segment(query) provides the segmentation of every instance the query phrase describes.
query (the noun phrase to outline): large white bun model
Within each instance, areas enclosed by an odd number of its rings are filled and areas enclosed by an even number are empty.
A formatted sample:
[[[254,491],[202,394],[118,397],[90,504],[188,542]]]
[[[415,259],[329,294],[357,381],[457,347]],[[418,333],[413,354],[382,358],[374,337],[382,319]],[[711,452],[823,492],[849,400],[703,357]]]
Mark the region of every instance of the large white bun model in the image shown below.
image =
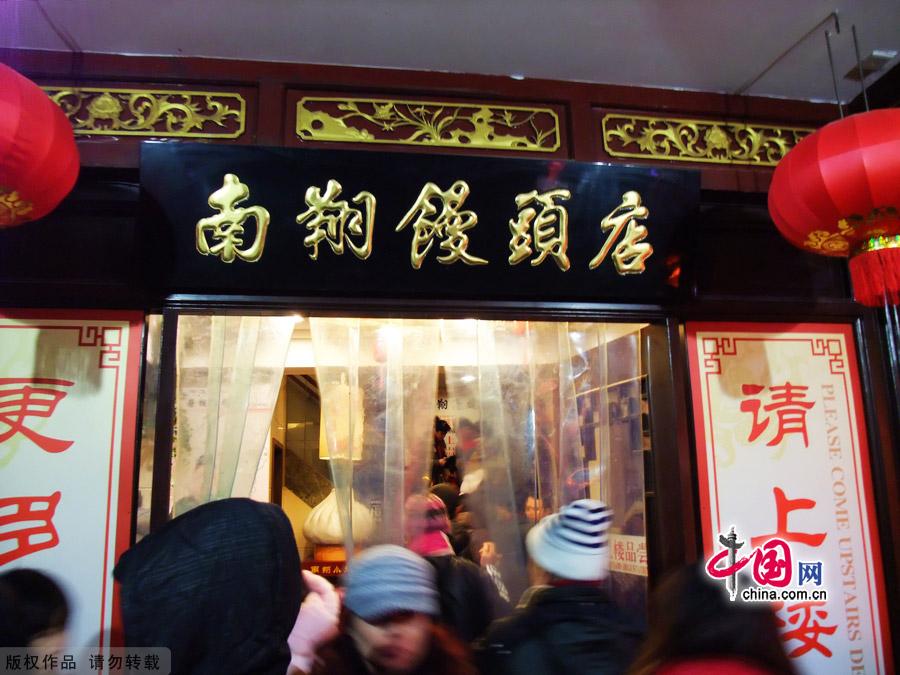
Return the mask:
[[[318,545],[340,545],[344,543],[344,539],[339,514],[336,490],[332,489],[328,496],[311,511],[303,526],[303,534],[308,542]],[[354,543],[361,543],[369,539],[374,529],[374,518],[370,509],[352,497],[351,514],[353,537]]]

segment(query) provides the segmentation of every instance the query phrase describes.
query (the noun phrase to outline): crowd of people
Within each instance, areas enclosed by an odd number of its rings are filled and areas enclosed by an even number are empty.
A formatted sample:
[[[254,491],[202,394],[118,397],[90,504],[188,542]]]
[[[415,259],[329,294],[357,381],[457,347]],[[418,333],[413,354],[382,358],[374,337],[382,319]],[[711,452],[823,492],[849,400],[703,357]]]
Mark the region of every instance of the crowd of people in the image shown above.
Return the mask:
[[[793,673],[782,647],[772,612],[766,608],[736,606],[696,568],[687,568],[660,585],[650,611],[650,627],[646,635],[616,605],[608,594],[610,509],[602,502],[581,498],[540,519],[525,535],[530,585],[518,596],[505,586],[496,555],[483,540],[475,557],[470,554],[476,539],[470,531],[465,550],[453,541],[459,496],[454,485],[441,482],[429,493],[410,496],[406,504],[405,545],[374,545],[354,555],[338,587],[302,569],[289,520],[278,506],[241,499],[226,499],[196,507],[143,539],[121,556],[113,574],[120,585],[125,644],[170,648],[173,673],[347,674],[434,675],[578,673],[617,673],[678,675],[682,673]],[[69,612],[63,595],[51,580],[38,572],[19,570],[0,575],[0,648],[58,644]],[[527,505],[536,517],[543,507],[533,500]]]

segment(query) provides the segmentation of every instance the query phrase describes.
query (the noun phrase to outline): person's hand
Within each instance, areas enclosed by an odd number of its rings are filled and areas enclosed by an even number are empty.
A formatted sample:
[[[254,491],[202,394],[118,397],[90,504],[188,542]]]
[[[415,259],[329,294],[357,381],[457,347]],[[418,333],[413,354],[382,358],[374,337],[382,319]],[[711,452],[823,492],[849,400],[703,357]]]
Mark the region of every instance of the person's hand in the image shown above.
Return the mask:
[[[496,566],[502,558],[502,554],[497,551],[495,543],[491,541],[485,541],[479,550],[480,563],[482,567],[487,567],[488,565],[492,565]]]
[[[444,466],[446,463],[447,459],[445,458],[440,458],[438,461],[439,465]]]
[[[308,571],[302,570],[303,579],[309,591],[301,606],[293,628],[287,640],[291,653],[291,662],[287,672],[291,674],[298,670],[305,673],[310,672],[317,647],[337,635],[340,610],[340,599],[335,589],[327,580]]]

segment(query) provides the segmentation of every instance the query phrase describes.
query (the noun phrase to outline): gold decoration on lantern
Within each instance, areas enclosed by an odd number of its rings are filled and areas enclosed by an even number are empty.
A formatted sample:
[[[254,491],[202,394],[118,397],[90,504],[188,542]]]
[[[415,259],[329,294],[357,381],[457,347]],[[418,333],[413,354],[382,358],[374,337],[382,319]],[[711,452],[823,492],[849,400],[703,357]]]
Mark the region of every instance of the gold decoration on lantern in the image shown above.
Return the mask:
[[[26,200],[21,199],[17,191],[0,185],[0,227],[4,227],[13,225],[23,222],[23,217],[30,213],[33,209],[32,203]]]
[[[900,248],[900,235],[879,235],[881,236],[871,237],[864,241],[857,247],[856,254],[858,254],[889,249],[895,249]]]
[[[867,215],[851,215],[844,219],[837,220],[835,230],[816,230],[808,233],[807,238],[803,243],[805,247],[818,252],[830,254],[841,253],[850,253],[850,241],[862,237],[873,241],[890,234],[890,231],[895,230],[900,219],[900,212],[894,207],[874,208]]]
[[[244,134],[246,101],[238,93],[178,90],[50,87],[41,87],[64,112],[71,123],[76,135],[99,135],[198,138],[236,138]]]
[[[837,232],[830,232],[826,230],[816,230],[808,233],[804,246],[815,251],[819,251],[830,254],[846,252],[849,248],[849,244],[848,237],[853,237],[855,233],[855,228],[849,224],[848,219],[842,219],[837,222]]]
[[[296,133],[302,140],[333,142],[489,149],[529,152],[554,152],[560,148],[559,118],[554,110],[548,108],[424,101],[357,98],[305,97],[297,102]]]
[[[809,128],[781,127],[713,120],[670,118],[636,115],[606,114],[601,122],[605,152],[614,157],[622,157],[724,164],[740,164],[764,166],[775,166],[782,157],[804,137],[814,130]]]
[[[817,230],[808,233],[804,246],[816,251],[825,251],[833,253],[847,251],[849,248],[849,243],[845,237],[838,233],[832,233],[822,230]]]

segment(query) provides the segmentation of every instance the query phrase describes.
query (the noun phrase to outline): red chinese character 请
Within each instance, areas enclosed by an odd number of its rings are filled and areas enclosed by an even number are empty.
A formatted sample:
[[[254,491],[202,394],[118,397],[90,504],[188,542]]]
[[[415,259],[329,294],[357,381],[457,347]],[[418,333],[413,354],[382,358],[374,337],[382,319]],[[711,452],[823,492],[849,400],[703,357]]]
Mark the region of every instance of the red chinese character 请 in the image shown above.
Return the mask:
[[[814,405],[814,401],[804,400],[809,386],[795,385],[788,381],[783,385],[769,386],[771,403],[764,406],[759,398],[750,398],[741,402],[740,411],[750,413],[753,417],[751,429],[747,442],[752,442],[759,438],[769,425],[770,420],[768,415],[760,417],[761,408],[765,413],[775,412],[777,419],[777,431],[766,446],[776,446],[781,443],[785,435],[793,433],[800,434],[803,439],[804,446],[808,447],[808,438],[806,422],[806,414]],[[742,393],[746,396],[757,396],[764,390],[764,386],[756,384],[742,384]]]
[[[788,622],[776,617],[778,627],[784,629],[790,624],[794,627],[782,633],[782,640],[786,643],[796,639],[801,643],[787,655],[792,658],[797,658],[814,649],[829,659],[832,655],[832,651],[819,641],[820,635],[831,635],[835,633],[837,626],[824,624],[828,617],[828,612],[824,609],[814,609],[825,605],[825,601],[806,601],[797,603],[787,607]],[[784,602],[773,603],[773,609],[777,612],[783,608]]]
[[[62,493],[58,491],[48,496],[40,496],[0,498],[0,552],[0,566],[38,551],[55,547],[59,542],[59,536],[52,521]],[[7,542],[13,542],[13,548],[8,550]]]
[[[788,499],[782,489],[774,486],[773,490],[775,498],[777,518],[777,530],[774,534],[758,536],[751,539],[751,546],[756,547],[770,539],[777,538],[790,542],[803,544],[813,547],[819,547],[826,538],[826,533],[807,533],[789,532],[787,523],[790,512],[797,510],[805,510],[814,508],[816,504],[815,500],[802,498]]]
[[[26,417],[50,418],[59,402],[69,393],[58,388],[72,386],[74,382],[60,379],[44,378],[0,378],[0,430],[5,426],[5,430],[0,431],[0,444],[20,433],[48,453],[59,453],[69,448],[74,442],[47,437],[27,427],[24,421]]]
[[[751,431],[748,437],[748,442],[754,442],[763,432],[768,427],[769,421],[767,417],[760,420],[759,413],[762,403],[759,399],[751,399],[740,402],[740,410],[743,412],[750,412],[753,416]],[[761,385],[749,384],[742,384],[742,393],[746,396],[753,396],[757,395],[763,391],[765,387]]]

